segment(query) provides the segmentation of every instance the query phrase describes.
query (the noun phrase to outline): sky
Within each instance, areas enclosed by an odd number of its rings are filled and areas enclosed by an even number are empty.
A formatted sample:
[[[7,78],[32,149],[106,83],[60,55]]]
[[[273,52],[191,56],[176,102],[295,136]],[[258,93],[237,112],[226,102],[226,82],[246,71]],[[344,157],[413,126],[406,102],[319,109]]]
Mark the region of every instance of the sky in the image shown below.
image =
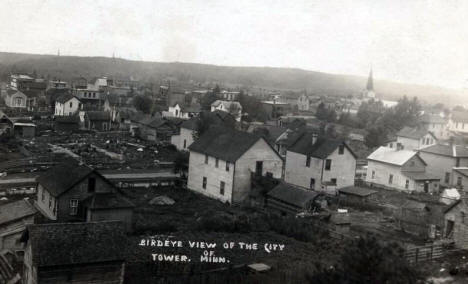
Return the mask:
[[[84,56],[113,56],[135,60],[171,62],[175,61],[237,66],[291,67],[331,73],[367,76],[371,67],[376,78],[408,83],[435,85],[459,89],[468,87],[468,1],[443,0],[439,1],[419,0],[342,0],[338,1],[330,0],[285,0],[279,1],[257,0],[169,0],[107,1],[95,0],[52,1],[44,0],[0,0],[0,51],[45,54],[54,54]]]

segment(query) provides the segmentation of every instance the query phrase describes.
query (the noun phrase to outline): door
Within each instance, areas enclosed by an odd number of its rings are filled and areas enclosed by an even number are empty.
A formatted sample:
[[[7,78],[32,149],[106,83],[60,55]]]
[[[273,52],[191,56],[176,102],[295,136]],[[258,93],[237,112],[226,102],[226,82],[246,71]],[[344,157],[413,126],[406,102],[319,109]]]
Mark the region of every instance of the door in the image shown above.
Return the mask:
[[[425,182],[424,185],[424,192],[428,193],[429,189],[429,182]]]
[[[311,190],[315,190],[315,180],[316,179],[312,178],[310,180],[310,188]]]
[[[263,161],[257,161],[256,164],[255,174],[258,176],[261,176],[263,171]]]

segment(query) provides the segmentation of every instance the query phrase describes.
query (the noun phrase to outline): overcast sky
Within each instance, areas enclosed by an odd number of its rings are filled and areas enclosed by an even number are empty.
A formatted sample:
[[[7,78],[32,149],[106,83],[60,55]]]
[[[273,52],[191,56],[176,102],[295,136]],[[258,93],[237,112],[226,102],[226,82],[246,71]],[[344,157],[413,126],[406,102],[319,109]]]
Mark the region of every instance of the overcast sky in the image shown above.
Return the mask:
[[[0,0],[0,51],[51,54],[56,54],[59,48],[62,55],[97,56],[111,56],[115,52],[116,56],[134,60],[192,62],[222,65],[252,66],[294,67],[317,71],[367,76],[371,64],[376,78],[404,82],[437,85],[456,88],[468,87],[468,1],[368,0],[337,1],[291,0],[274,1],[234,0],[183,0],[93,1]]]

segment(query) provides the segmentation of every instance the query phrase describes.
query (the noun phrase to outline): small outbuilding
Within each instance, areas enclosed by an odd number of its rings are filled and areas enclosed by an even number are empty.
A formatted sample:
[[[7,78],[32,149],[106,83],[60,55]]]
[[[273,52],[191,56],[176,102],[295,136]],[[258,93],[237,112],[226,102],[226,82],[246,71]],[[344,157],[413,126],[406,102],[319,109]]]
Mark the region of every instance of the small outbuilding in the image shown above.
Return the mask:
[[[339,189],[338,190],[340,203],[342,201],[346,203],[359,203],[357,204],[367,203],[373,200],[375,200],[375,198],[377,191],[362,187],[353,186],[350,186]]]
[[[319,200],[324,194],[314,191],[305,189],[289,184],[283,182],[274,187],[271,191],[267,193],[266,204],[266,208],[271,210],[278,211],[283,215],[290,214],[295,214],[306,211],[307,212],[313,212],[319,210],[321,206]]]
[[[468,205],[466,199],[459,199],[451,205],[447,207],[444,211],[444,237],[453,240],[457,248],[468,249]]]

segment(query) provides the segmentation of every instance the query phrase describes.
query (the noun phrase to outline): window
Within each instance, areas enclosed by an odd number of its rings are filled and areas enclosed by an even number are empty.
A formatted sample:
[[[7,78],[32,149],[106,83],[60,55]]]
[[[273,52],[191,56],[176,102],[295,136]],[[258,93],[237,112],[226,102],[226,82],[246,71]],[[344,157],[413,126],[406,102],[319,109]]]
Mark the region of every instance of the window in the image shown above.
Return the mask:
[[[96,98],[96,93],[93,93],[93,98]]]
[[[457,186],[462,186],[462,177],[457,177]]]
[[[229,171],[229,163],[227,160],[226,163],[225,168],[228,173]]]
[[[325,170],[329,171],[330,169],[331,171],[331,166],[332,160],[330,159],[326,159],[325,168]]]
[[[389,146],[391,148],[393,148],[393,143],[390,143]]]
[[[73,104],[71,101],[69,104],[70,109],[71,107],[72,109]]]
[[[310,180],[310,189],[313,190],[315,189],[315,180],[316,179],[312,178]]]
[[[184,139],[183,147],[185,150],[186,146],[186,139]]]
[[[203,177],[203,181],[202,186],[203,189],[206,189],[207,183],[207,178],[205,177]]]
[[[344,153],[344,145],[340,145],[339,148],[339,155],[343,155]]]
[[[52,198],[50,195],[49,202],[49,208],[52,208]]]
[[[388,183],[391,184],[392,184],[393,180],[393,175],[391,174],[390,173]]]
[[[405,184],[405,189],[408,189],[409,187],[409,181],[410,180],[406,179]]]
[[[310,167],[310,164],[311,158],[312,157],[308,156],[306,158],[306,167]]]
[[[224,195],[225,191],[225,183],[226,182],[222,181],[220,183],[220,194],[223,195]]]
[[[337,179],[336,178],[332,178],[331,181],[331,182],[333,185],[337,185]]]
[[[93,177],[92,177],[88,179],[88,192],[91,193],[95,192],[96,179]]]
[[[70,215],[77,215],[78,211],[78,200],[76,199],[71,199],[70,202]]]
[[[218,168],[219,166],[219,160],[217,157],[215,160],[215,167]]]
[[[447,185],[450,181],[450,172],[446,172],[445,175],[445,182]]]
[[[372,171],[372,173],[371,178],[374,179],[375,177],[375,171]]]
[[[205,154],[205,164],[208,164],[208,155]]]
[[[411,167],[414,167],[415,166],[415,162],[413,161],[411,161],[410,164]]]

